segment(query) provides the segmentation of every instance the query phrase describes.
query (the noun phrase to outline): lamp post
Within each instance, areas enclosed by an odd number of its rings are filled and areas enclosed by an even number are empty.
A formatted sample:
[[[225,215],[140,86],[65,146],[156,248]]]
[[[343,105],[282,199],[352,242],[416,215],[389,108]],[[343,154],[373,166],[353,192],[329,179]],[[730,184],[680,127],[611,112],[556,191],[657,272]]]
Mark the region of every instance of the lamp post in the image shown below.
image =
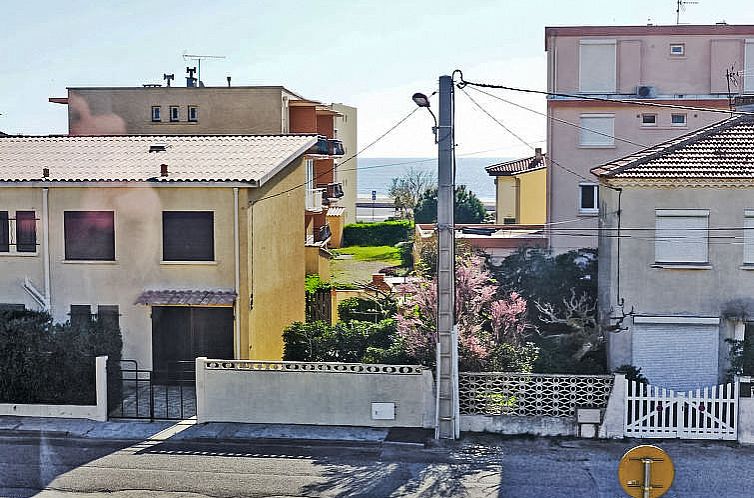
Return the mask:
[[[454,148],[453,84],[451,76],[440,76],[439,81],[439,122],[430,109],[429,99],[423,94],[415,93],[412,98],[419,107],[424,107],[432,114],[435,124],[433,130],[438,148],[438,189],[437,222],[438,255],[437,274],[438,304],[437,313],[436,373],[436,411],[435,440],[452,440],[459,437],[458,368],[457,336],[454,317],[455,297],[455,265],[454,229],[455,177]]]

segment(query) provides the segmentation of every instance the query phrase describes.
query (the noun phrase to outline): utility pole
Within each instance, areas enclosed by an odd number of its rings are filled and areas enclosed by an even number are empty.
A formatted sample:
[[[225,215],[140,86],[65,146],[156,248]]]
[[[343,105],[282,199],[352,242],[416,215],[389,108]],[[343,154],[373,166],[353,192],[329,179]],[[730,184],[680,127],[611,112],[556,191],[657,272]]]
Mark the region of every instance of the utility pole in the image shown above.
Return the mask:
[[[439,122],[436,132],[438,147],[438,183],[437,226],[438,251],[437,282],[438,295],[437,330],[437,372],[436,377],[437,389],[435,438],[439,440],[452,440],[457,438],[459,433],[458,413],[458,396],[457,375],[458,363],[454,313],[455,309],[455,256],[454,233],[455,175],[454,150],[454,98],[452,77],[447,75],[439,77]]]

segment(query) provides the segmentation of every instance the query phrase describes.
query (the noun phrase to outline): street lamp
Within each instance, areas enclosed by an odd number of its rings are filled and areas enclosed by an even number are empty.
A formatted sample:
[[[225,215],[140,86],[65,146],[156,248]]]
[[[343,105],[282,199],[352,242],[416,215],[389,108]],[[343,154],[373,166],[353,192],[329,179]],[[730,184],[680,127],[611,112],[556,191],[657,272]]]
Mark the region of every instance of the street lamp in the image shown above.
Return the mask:
[[[438,138],[437,134],[438,130],[438,125],[436,116],[430,108],[430,103],[429,99],[425,94],[417,92],[413,94],[412,99],[417,106],[421,108],[426,108],[433,118],[434,122],[434,126],[432,129],[435,143],[438,144]]]

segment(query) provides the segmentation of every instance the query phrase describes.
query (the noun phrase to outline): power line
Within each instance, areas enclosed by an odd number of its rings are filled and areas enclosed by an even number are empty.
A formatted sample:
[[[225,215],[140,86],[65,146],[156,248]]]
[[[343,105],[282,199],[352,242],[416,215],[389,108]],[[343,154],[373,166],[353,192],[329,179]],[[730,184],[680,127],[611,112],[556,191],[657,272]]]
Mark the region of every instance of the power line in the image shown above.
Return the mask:
[[[467,81],[463,77],[461,70],[457,70],[460,75],[459,89],[468,86],[498,89],[527,93],[538,94],[548,96],[563,97],[582,100],[589,100],[605,102],[616,104],[633,105],[656,107],[704,112],[714,112],[718,113],[754,116],[754,112],[734,111],[727,109],[722,109],[679,105],[675,104],[665,104],[657,102],[653,102],[619,99],[612,99],[604,97],[591,96],[579,94],[572,94],[521,88],[504,85],[500,85]]]

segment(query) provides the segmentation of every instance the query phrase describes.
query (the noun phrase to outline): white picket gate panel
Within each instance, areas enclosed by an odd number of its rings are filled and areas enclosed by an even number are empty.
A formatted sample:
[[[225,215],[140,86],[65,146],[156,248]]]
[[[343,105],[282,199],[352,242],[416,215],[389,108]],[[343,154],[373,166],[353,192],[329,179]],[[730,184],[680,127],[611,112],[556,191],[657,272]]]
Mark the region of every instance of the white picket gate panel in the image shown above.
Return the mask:
[[[630,381],[626,383],[626,410],[624,416],[624,433],[627,437],[650,438],[714,439],[737,440],[737,418],[739,393],[737,382],[683,392],[677,392],[656,386]]]

